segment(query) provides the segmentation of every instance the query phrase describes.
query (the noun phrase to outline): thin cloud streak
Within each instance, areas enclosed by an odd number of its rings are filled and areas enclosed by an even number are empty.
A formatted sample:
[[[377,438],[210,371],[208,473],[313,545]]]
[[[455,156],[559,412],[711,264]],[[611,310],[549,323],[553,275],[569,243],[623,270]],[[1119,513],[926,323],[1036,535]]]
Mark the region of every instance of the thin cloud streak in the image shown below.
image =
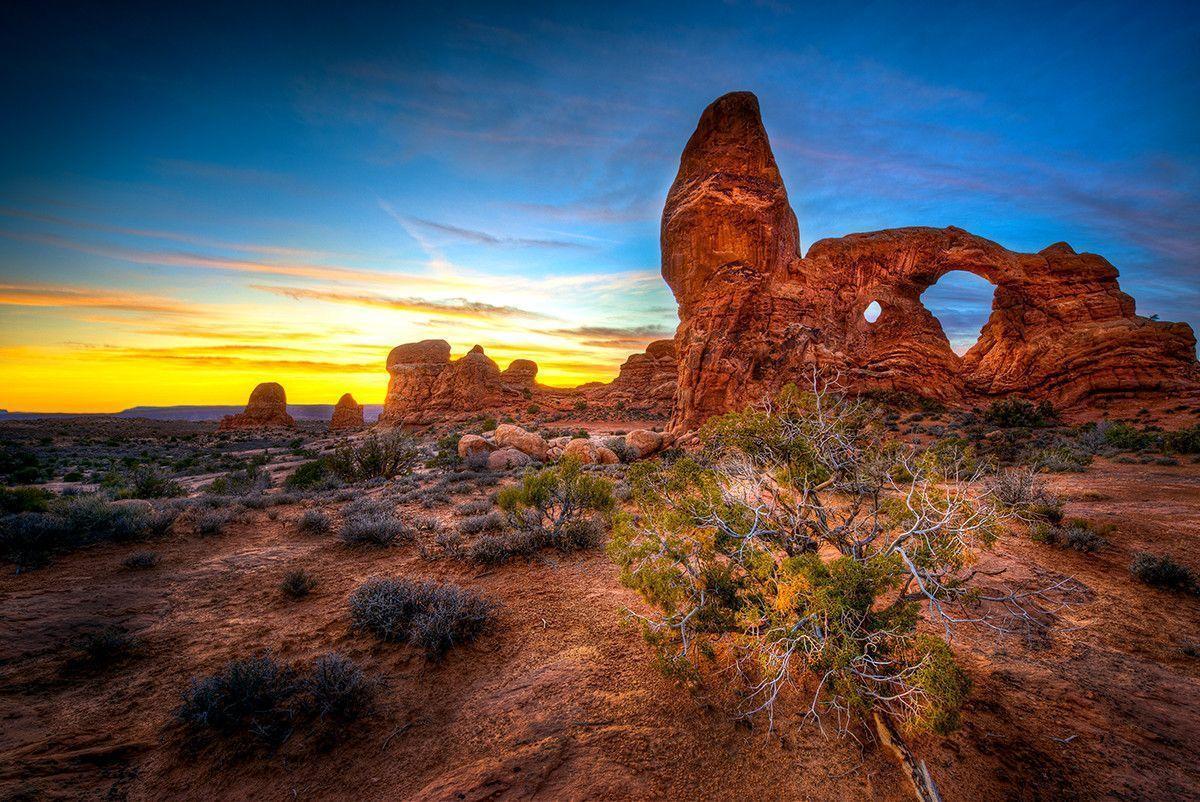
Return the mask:
[[[339,292],[293,287],[262,285],[250,285],[254,289],[299,300],[316,300],[388,309],[405,312],[424,313],[443,317],[460,318],[484,318],[497,319],[518,318],[536,320],[557,320],[553,316],[509,306],[501,306],[460,298],[454,298],[441,301],[413,297],[401,298],[362,293]]]

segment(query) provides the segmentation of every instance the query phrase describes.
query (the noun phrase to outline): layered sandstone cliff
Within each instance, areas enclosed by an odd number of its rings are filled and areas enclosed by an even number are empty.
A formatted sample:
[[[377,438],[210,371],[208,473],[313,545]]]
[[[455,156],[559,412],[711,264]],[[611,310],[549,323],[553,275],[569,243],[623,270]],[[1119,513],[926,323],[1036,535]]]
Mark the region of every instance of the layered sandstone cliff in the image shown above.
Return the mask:
[[[283,427],[290,428],[295,426],[295,421],[286,411],[286,396],[284,388],[279,383],[272,382],[258,384],[250,395],[246,408],[242,413],[224,416],[218,430],[250,429]]]
[[[1187,324],[1161,322],[1136,315],[1133,299],[1120,290],[1115,267],[1098,255],[1077,253],[1063,242],[1033,254],[1017,253],[959,229],[905,228],[821,240],[801,258],[799,231],[753,94],[740,91],[720,98],[706,109],[681,158],[680,169],[667,198],[661,225],[662,273],[677,298],[681,323],[676,335],[678,378],[672,429],[693,428],[709,416],[741,407],[817,368],[853,390],[899,390],[951,402],[1014,394],[1070,406],[1098,396],[1171,392],[1195,387],[1200,380],[1193,332]],[[976,345],[961,358],[954,353],[938,321],[919,301],[923,291],[952,269],[980,275],[997,286],[992,314]],[[873,324],[862,313],[875,300],[884,311]]]

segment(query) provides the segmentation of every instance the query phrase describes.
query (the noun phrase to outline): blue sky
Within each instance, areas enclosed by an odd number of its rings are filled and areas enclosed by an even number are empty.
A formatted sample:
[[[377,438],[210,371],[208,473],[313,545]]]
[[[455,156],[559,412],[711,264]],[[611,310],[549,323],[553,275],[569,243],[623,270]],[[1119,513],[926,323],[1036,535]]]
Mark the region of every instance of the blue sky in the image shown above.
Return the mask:
[[[50,403],[43,387],[73,382],[81,360],[100,366],[83,405],[101,410],[141,403],[238,402],[258,379],[280,379],[296,401],[333,402],[344,388],[378,402],[386,382],[382,359],[390,345],[425,337],[447,338],[459,354],[478,341],[501,361],[526,355],[540,362],[545,380],[560,384],[611,376],[625,355],[674,329],[674,302],[658,275],[660,206],[701,109],[735,88],[755,91],[800,223],[804,247],[823,237],[907,225],[956,225],[1021,251],[1063,240],[1111,259],[1141,312],[1200,325],[1200,7],[1193,3],[951,4],[872,3],[492,4],[274,6],[206,3],[189,11],[130,5],[11,4],[4,14],[0,139],[0,363],[11,378],[0,407],[36,408]],[[931,305],[957,346],[977,332],[990,289],[949,277],[929,292],[946,297]]]

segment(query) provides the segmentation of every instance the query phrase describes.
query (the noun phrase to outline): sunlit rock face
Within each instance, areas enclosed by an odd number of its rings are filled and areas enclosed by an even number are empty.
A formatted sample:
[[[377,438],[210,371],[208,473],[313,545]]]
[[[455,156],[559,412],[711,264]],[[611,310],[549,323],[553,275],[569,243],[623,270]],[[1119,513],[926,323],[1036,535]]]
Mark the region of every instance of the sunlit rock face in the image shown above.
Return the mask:
[[[290,428],[295,426],[295,421],[286,411],[286,394],[284,389],[279,383],[271,382],[258,384],[250,395],[246,408],[242,413],[225,416],[219,426],[220,430],[248,429],[282,427]]]
[[[722,96],[705,110],[682,155],[679,172],[668,194],[661,225],[662,273],[678,301],[680,321],[675,340],[679,372],[671,428],[692,429],[710,416],[745,406],[818,368],[853,390],[895,390],[951,402],[967,402],[1011,393],[1068,407],[1105,395],[1155,394],[1195,388],[1200,382],[1193,331],[1187,324],[1162,322],[1135,315],[1134,300],[1119,289],[1117,270],[1104,258],[1058,243],[1033,254],[1016,253],[958,228],[901,228],[819,241],[801,259],[799,231],[753,94],[740,92]],[[962,357],[954,353],[937,319],[919,301],[921,293],[953,269],[976,273],[996,286],[992,313],[976,344]],[[863,314],[876,301],[879,317],[872,323]]]
[[[657,417],[667,417],[670,413],[676,392],[677,365],[674,340],[666,339],[651,342],[644,352],[630,355],[620,367],[618,376],[608,384],[597,383],[583,387],[590,401],[609,407],[619,405],[625,410],[645,413]]]
[[[462,358],[450,360],[450,344],[443,340],[427,340],[398,346],[388,355],[387,366],[390,377],[387,394],[379,422],[384,425],[425,424],[463,413],[505,409],[529,400],[535,383],[537,366],[532,360],[517,359],[503,372],[478,344]]]
[[[364,427],[364,413],[362,405],[357,403],[350,393],[346,393],[339,400],[334,408],[329,427],[330,431],[340,431],[357,429]]]

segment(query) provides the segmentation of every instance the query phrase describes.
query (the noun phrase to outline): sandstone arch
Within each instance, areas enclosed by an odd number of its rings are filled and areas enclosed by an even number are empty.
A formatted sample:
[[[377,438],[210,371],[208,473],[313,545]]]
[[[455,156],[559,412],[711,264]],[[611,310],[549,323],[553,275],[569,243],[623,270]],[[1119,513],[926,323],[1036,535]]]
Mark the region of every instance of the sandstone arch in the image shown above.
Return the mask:
[[[1062,242],[1032,254],[1017,253],[957,228],[900,228],[819,241],[801,259],[799,228],[761,120],[757,99],[747,92],[724,95],[705,110],[681,157],[680,169],[667,197],[661,227],[662,273],[679,303],[678,382],[672,427],[693,428],[710,415],[741,407],[815,368],[837,371],[853,390],[899,390],[955,403],[1015,393],[1068,406],[1101,395],[1172,391],[1200,384],[1192,328],[1136,316],[1133,299],[1119,289],[1116,269],[1099,255],[1078,253]],[[953,353],[937,319],[919,302],[923,290],[954,269],[975,273],[996,286],[992,313],[975,346],[961,358]],[[866,324],[861,311],[874,299],[885,311],[874,324]]]

